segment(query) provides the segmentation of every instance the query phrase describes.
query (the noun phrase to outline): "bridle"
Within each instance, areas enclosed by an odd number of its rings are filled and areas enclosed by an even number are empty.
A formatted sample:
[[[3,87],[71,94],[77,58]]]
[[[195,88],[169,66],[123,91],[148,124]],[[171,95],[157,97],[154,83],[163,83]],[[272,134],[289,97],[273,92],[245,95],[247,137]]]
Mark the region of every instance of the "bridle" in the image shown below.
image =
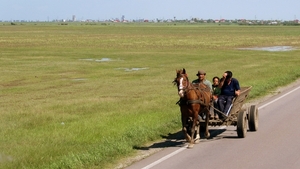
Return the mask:
[[[182,105],[180,104],[200,104],[206,106],[208,106],[205,103],[205,97],[203,98],[204,100],[200,99],[201,96],[198,95],[199,99],[194,100],[186,99],[188,98],[184,99],[184,98],[190,91],[195,90],[200,90],[201,93],[201,89],[195,89],[189,82],[188,77],[184,74],[178,74],[174,81],[175,84],[176,82],[178,89],[178,96],[179,94],[181,98],[176,104]],[[184,78],[186,78],[186,86],[183,86],[182,84],[182,80],[183,82]]]
[[[180,74],[176,79],[176,81],[175,79],[178,89],[178,93],[183,95],[182,96],[182,97],[186,94],[190,87],[190,83],[189,82],[188,77],[182,74]],[[185,77],[186,81],[186,86],[183,86],[183,81]],[[178,81],[179,78],[179,83]]]

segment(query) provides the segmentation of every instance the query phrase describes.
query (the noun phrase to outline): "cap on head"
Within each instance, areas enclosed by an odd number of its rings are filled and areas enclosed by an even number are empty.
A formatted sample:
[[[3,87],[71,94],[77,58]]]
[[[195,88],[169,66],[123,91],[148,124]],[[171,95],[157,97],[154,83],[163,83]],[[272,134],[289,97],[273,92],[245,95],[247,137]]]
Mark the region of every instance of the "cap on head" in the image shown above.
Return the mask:
[[[195,75],[197,76],[201,75],[199,74],[206,75],[206,72],[203,70],[199,70],[197,74]]]

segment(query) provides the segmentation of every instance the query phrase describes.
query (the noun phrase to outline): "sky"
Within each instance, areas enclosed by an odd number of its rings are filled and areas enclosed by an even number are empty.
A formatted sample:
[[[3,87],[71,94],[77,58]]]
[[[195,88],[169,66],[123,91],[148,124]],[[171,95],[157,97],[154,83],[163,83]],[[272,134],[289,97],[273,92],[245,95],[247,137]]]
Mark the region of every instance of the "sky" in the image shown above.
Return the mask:
[[[126,20],[130,20],[145,19],[149,20],[164,19],[172,19],[176,18],[178,20],[195,18],[202,19],[226,19],[269,20],[294,20],[300,18],[300,0],[0,0],[0,20],[4,21],[23,20],[38,21],[67,20],[71,20],[74,14],[77,20],[85,20],[89,19],[102,21],[116,18],[121,19],[123,15]]]

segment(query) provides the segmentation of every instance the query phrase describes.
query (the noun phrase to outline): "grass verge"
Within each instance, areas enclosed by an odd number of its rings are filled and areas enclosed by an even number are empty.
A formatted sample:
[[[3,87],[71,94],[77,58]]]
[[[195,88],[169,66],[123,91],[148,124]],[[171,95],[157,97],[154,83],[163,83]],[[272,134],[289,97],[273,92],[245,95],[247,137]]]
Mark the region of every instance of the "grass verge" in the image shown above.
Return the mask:
[[[221,76],[224,71],[231,70],[242,86],[253,86],[249,99],[256,99],[274,91],[277,87],[289,84],[300,77],[300,63],[299,54],[300,32],[297,27],[277,26],[236,26],[150,25],[129,25],[70,25],[66,26],[56,25],[0,25],[0,70],[1,74],[0,91],[1,100],[0,105],[0,168],[105,168],[113,166],[119,159],[135,153],[134,147],[139,147],[146,143],[160,138],[170,133],[180,130],[180,117],[179,108],[175,104],[178,99],[175,88],[172,83],[176,69],[185,68],[191,79],[196,78],[197,69],[206,69],[208,80],[217,75]],[[258,51],[252,50],[238,50],[247,47],[267,47],[270,46],[292,46],[296,50],[281,52]]]

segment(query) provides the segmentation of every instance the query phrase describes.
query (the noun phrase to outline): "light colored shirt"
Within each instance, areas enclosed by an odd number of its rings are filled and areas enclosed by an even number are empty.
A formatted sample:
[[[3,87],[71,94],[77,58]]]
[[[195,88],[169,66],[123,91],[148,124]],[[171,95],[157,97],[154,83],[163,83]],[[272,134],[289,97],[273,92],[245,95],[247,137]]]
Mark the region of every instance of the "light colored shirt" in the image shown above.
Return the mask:
[[[212,88],[212,83],[208,80],[205,79],[203,82],[203,84],[204,84],[210,88],[211,92],[213,91]],[[196,79],[191,82],[193,83],[196,84],[194,83],[199,83],[199,79]]]

